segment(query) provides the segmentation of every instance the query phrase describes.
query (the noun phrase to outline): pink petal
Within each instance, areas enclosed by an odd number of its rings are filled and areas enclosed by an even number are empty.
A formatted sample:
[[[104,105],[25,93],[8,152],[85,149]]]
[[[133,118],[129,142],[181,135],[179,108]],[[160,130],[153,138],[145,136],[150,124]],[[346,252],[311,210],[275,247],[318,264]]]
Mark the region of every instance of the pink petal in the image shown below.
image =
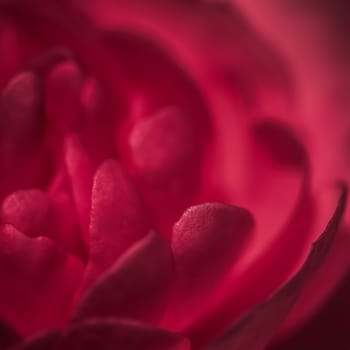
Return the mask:
[[[69,176],[71,188],[77,212],[79,218],[82,235],[86,250],[88,252],[89,244],[89,215],[91,207],[91,194],[93,182],[93,170],[91,162],[86,152],[76,137],[72,136],[66,139],[65,150],[65,158],[68,176]]]
[[[139,176],[152,186],[169,187],[171,189],[178,182],[182,183],[188,177],[193,176],[190,171],[196,167],[196,145],[193,139],[193,132],[189,118],[181,111],[175,108],[167,108],[154,115],[142,120],[136,124],[130,136],[130,144],[134,165]]]
[[[86,257],[86,253],[81,246],[80,234],[78,226],[74,217],[74,208],[67,193],[62,193],[63,188],[58,188],[54,189],[55,185],[49,188],[49,195],[39,189],[17,191],[5,198],[1,207],[1,215],[2,223],[6,224],[10,224],[26,235],[32,237],[44,236],[52,239],[64,247],[70,252],[82,258]]]
[[[50,232],[55,241],[59,242],[70,252],[84,259],[86,258],[87,254],[84,244],[82,235],[78,220],[77,209],[74,200],[68,176],[64,168],[57,172],[47,191],[51,206],[50,216],[48,220],[49,224]]]
[[[180,336],[160,329],[150,327],[136,322],[114,319],[95,319],[74,325],[70,328],[60,344],[59,349],[70,350],[113,350],[117,349],[138,350],[189,350],[190,346],[188,341]]]
[[[47,173],[42,144],[43,138],[43,129],[44,125],[42,109],[42,93],[40,83],[37,77],[33,73],[25,72],[16,76],[8,85],[2,94],[0,102],[0,165],[1,175],[0,196],[1,198],[5,195],[17,189],[21,189],[31,187],[35,187],[45,184]],[[22,176],[24,172],[27,176]]]
[[[345,211],[347,192],[343,187],[342,193],[335,211],[324,232],[313,245],[308,257],[303,266],[295,276],[290,281],[268,300],[260,303],[233,325],[211,344],[207,348],[208,350],[212,349],[219,350],[224,349],[247,350],[259,350],[264,348],[281,325],[307,284],[312,280],[323,264],[331,249],[337,234],[340,222]]]
[[[29,335],[44,328],[60,326],[66,321],[73,294],[82,274],[83,266],[81,262],[59,249],[54,242],[45,237],[29,238],[10,225],[3,225],[0,231],[0,278],[1,282],[0,299],[0,313],[21,335]]]
[[[315,230],[315,198],[311,195],[309,167],[306,152],[291,129],[283,123],[269,120],[254,124],[254,150],[253,164],[247,169],[248,191],[242,191],[246,196],[244,203],[254,214],[256,229],[249,246],[230,272],[227,279],[218,292],[216,298],[212,304],[207,304],[190,324],[186,325],[186,332],[191,335],[193,343],[204,344],[214,337],[243,313],[266,298],[289,279],[291,275],[300,265],[303,258],[307,253],[308,248],[319,230]],[[323,213],[319,218],[322,223],[320,230],[324,227],[324,218],[328,216]]]
[[[174,315],[176,320],[180,323],[189,318],[198,307],[203,308],[203,302],[210,303],[210,295],[218,286],[225,275],[239,256],[245,244],[250,237],[253,226],[253,219],[249,212],[244,209],[220,203],[207,203],[192,207],[185,212],[181,218],[175,225],[173,231],[172,244],[178,276],[176,290],[175,302],[167,315],[171,320]]]
[[[0,321],[0,349],[5,349],[21,341],[21,338],[11,327],[1,320]]]
[[[269,154],[273,157],[275,162],[284,165],[293,165],[300,168],[307,166],[308,160],[304,147],[296,137],[293,132],[290,126],[281,123],[272,119],[265,119],[255,125],[253,130],[254,136],[258,143],[265,146]]]
[[[92,193],[92,198],[90,222],[90,254],[89,263],[85,277],[84,288],[92,283],[100,274],[104,272],[135,242],[139,239],[145,236],[149,229],[149,225],[145,209],[139,197],[127,175],[117,162],[111,160],[105,162],[100,166],[95,175]]]
[[[166,108],[136,123],[131,133],[129,141],[132,161],[135,176],[140,182],[141,188],[151,208],[158,226],[162,232],[169,230],[174,222],[191,202],[198,184],[201,154],[198,139],[191,118],[182,111],[176,108]]]
[[[10,224],[20,231],[31,237],[35,237],[45,235],[48,228],[47,223],[50,208],[50,204],[49,200],[44,192],[34,189],[36,190],[18,191],[13,193],[7,197],[5,199],[2,204],[1,211],[2,223]]]
[[[80,105],[80,93],[83,82],[82,74],[76,64],[70,61],[58,64],[47,76],[46,79],[46,100],[46,113],[51,123],[60,130],[65,131],[69,131],[78,127],[82,121],[82,113]]]
[[[30,339],[18,345],[17,345],[13,348],[10,349],[12,350],[52,350],[56,349],[56,346],[59,340],[60,334],[56,331],[50,331],[45,333],[37,335]]]
[[[174,277],[173,274],[173,258],[170,248],[165,240],[157,233],[151,232],[148,236],[139,241],[122,256],[88,291],[80,302],[75,313],[74,321],[88,318],[101,317],[118,317],[136,319],[141,321],[154,322],[159,320],[166,304],[169,290]]]
[[[14,75],[18,68],[20,57],[20,53],[18,36],[15,27],[9,23],[1,21],[0,24],[0,52],[2,52],[0,59],[0,89],[2,89],[10,78]]]

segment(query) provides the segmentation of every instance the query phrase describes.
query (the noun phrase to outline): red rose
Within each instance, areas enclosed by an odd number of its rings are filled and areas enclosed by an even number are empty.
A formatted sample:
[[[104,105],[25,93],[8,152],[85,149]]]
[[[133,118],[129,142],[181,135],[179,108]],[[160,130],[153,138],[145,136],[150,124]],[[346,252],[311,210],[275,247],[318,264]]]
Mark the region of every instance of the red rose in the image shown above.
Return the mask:
[[[259,350],[271,346],[276,349],[295,344],[297,348],[344,348],[348,344],[339,319],[324,321],[322,312],[337,310],[347,284],[349,236],[346,203],[348,178],[344,155],[345,109],[338,78],[342,70],[329,64],[331,57],[317,62],[317,30],[326,22],[317,17],[312,36],[294,40],[295,22],[284,21],[285,2],[260,10],[254,0],[233,4],[211,1],[131,0],[44,1],[0,0],[0,198],[1,204],[0,249],[0,346],[5,349],[156,349]],[[296,12],[295,20],[309,19],[308,12]],[[326,335],[305,332],[314,324]],[[336,109],[340,116],[333,124],[327,119]],[[289,28],[288,35],[282,35],[274,28]]]

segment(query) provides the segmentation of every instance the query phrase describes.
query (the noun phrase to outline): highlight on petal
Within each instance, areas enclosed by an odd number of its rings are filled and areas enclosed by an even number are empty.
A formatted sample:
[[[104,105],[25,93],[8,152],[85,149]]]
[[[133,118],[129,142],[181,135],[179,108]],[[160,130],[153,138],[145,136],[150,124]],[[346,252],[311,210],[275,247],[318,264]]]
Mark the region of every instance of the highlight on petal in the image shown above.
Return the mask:
[[[100,274],[104,272],[135,242],[146,235],[149,229],[149,224],[146,212],[142,202],[127,175],[119,164],[115,161],[110,160],[103,163],[98,169],[95,174],[92,192],[92,198],[90,222],[90,255],[83,288],[92,283]]]
[[[79,260],[61,250],[53,241],[45,237],[29,238],[10,225],[2,225],[0,229],[0,278],[1,282],[0,297],[0,315],[22,335],[28,336],[39,330],[62,325],[67,319],[70,305],[73,295],[82,275],[83,265]]]
[[[347,189],[342,185],[342,192],[336,209],[325,230],[313,245],[308,257],[300,270],[291,280],[272,296],[267,300],[261,303],[256,306],[214,341],[205,348],[208,350],[225,350],[229,349],[242,350],[263,350],[281,325],[309,281],[313,279],[326,259],[338,232],[339,226],[345,210],[347,194]]]
[[[60,343],[58,349],[71,350],[112,350],[116,349],[139,350],[190,350],[189,341],[179,335],[131,321],[105,318],[107,319],[94,319],[77,324],[70,327]]]
[[[83,319],[109,317],[129,318],[147,322],[158,322],[162,315],[167,302],[174,275],[173,266],[173,259],[171,250],[164,238],[155,232],[151,232],[144,238],[135,244],[103,275],[90,288],[84,296],[77,307],[72,320],[79,321]]]

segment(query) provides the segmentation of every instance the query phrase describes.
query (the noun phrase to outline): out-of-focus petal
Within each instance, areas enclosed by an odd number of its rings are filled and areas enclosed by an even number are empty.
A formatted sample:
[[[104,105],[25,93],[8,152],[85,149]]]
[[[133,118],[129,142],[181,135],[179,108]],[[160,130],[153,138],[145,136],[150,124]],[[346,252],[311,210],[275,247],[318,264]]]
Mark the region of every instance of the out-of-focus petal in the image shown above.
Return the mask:
[[[15,190],[40,186],[44,185],[47,178],[47,165],[45,162],[43,147],[43,132],[44,124],[42,106],[43,101],[42,96],[42,89],[38,77],[29,72],[24,72],[14,77],[9,83],[2,93],[0,101],[0,165],[1,173],[0,196],[1,198]],[[26,176],[22,176],[25,171]]]
[[[134,175],[140,184],[141,190],[144,194],[147,202],[151,207],[154,219],[162,233],[170,234],[173,222],[179,217],[184,208],[192,202],[200,181],[200,164],[201,156],[200,143],[191,118],[184,112],[174,107],[168,107],[154,114],[135,123],[130,135],[129,143]]]
[[[52,350],[56,349],[56,348],[60,335],[58,331],[50,331],[35,336],[32,338],[10,349],[13,350]]]
[[[5,349],[8,347],[12,346],[17,343],[21,341],[21,337],[8,325],[4,322],[5,321],[0,320],[0,347],[1,349]]]
[[[103,350],[126,349],[131,350],[189,350],[190,346],[188,340],[178,335],[159,329],[150,327],[136,322],[108,318],[106,319],[94,319],[77,324],[73,326],[69,329],[59,345],[58,349],[67,350],[94,350],[98,349]]]

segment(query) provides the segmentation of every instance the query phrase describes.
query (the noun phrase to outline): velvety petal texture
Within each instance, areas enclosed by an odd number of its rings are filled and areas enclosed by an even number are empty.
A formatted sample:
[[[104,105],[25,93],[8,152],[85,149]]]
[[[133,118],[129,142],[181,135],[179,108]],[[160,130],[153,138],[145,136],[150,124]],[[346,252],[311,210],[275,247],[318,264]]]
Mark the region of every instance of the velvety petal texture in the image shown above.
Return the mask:
[[[283,348],[348,350],[349,338],[344,326],[350,322],[349,306],[345,297],[349,292],[350,212],[346,201],[349,182],[349,49],[348,40],[350,17],[346,1],[272,0],[58,0],[0,0],[0,348],[6,350],[134,349],[141,350],[258,350]]]

